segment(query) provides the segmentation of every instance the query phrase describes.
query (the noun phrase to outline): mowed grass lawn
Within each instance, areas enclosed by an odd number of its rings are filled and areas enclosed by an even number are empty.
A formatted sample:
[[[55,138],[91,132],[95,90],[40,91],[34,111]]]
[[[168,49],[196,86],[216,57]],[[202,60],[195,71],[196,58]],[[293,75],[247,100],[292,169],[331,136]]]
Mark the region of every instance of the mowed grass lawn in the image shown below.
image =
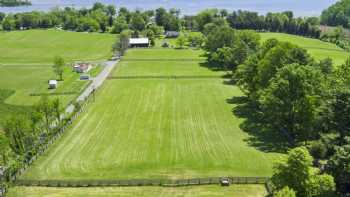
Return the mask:
[[[48,80],[52,79],[56,79],[52,66],[54,57],[57,55],[64,57],[67,63],[77,60],[89,61],[90,60],[105,60],[109,58],[111,54],[111,47],[116,38],[116,35],[104,34],[81,33],[53,30],[30,30],[26,31],[0,32],[0,94],[2,95],[0,99],[0,129],[3,122],[12,114],[20,113],[29,109],[29,107],[37,102],[41,98],[38,96],[31,96],[31,94],[76,92],[76,94],[64,95],[59,97],[63,105],[65,105],[74,99],[82,89],[86,86],[88,82],[79,81],[79,74],[73,73],[72,68],[66,67],[64,75],[64,81],[59,83],[57,90],[48,90]],[[98,73],[98,68],[91,72]]]
[[[76,92],[76,95],[61,95],[59,96],[62,101],[62,103],[67,104],[72,98],[76,96],[87,83],[87,81],[79,81],[79,74],[73,72],[71,68],[67,67],[64,73],[64,81],[59,82],[58,88],[55,90],[48,90],[48,79],[56,79],[56,76],[53,72],[51,67],[41,65],[33,66],[25,65],[27,66],[0,66],[0,89],[5,89],[14,90],[13,94],[4,100],[5,104],[21,106],[29,106],[35,104],[40,98],[40,96],[31,96],[31,94],[40,94],[57,93],[72,92]]]
[[[52,30],[28,30],[26,31],[0,32],[0,64],[39,64],[47,63],[51,64],[53,62],[53,58],[58,55],[64,57],[67,62],[79,60],[101,60],[108,59],[111,54],[111,45],[116,41],[116,36],[111,34],[83,33]]]
[[[350,53],[331,43],[322,41],[318,39],[307,38],[299,36],[281,33],[260,33],[261,37],[262,37],[262,41],[266,41],[268,39],[275,38],[281,41],[290,42],[299,46],[303,48],[307,49],[311,56],[318,60],[320,60],[324,59],[328,57],[332,59],[333,59],[333,61],[334,65],[338,66],[344,63],[347,58],[350,57]]]
[[[46,197],[50,196],[61,197],[121,197],[119,196],[128,197],[140,196],[145,197],[177,197],[181,196],[186,197],[219,197],[226,196],[249,197],[262,197],[266,196],[266,191],[263,185],[233,185],[229,187],[211,186],[178,187],[174,188],[164,187],[117,187],[95,188],[60,188],[26,187],[17,187],[11,188],[7,196],[10,197]]]
[[[206,79],[126,79],[108,80],[98,94],[95,103],[91,103],[88,109],[65,135],[20,178],[25,179],[63,179],[67,180],[96,179],[173,178],[184,178],[222,176],[270,176],[272,172],[272,166],[273,160],[279,158],[280,154],[262,152],[244,142],[249,136],[238,127],[243,120],[234,116],[232,112],[233,106],[226,101],[233,97],[243,95],[237,87],[230,85],[225,85],[223,79],[218,77]],[[171,66],[176,67],[179,62],[173,61],[164,66],[162,60],[147,64],[139,63],[149,69],[149,73],[142,69],[142,75],[154,75],[157,71],[164,75]],[[178,76],[187,73],[192,69],[195,73],[199,70],[206,69],[214,74],[215,72],[200,66],[200,61],[180,66],[186,68],[183,73],[177,71]],[[117,69],[113,75],[123,76],[141,69],[137,66],[129,65],[130,67]],[[132,56],[137,56],[144,50],[130,50],[125,59],[132,59]],[[195,56],[193,50],[181,51],[183,58]],[[154,50],[154,56],[158,55],[158,50]],[[152,56],[152,49],[147,52]]]

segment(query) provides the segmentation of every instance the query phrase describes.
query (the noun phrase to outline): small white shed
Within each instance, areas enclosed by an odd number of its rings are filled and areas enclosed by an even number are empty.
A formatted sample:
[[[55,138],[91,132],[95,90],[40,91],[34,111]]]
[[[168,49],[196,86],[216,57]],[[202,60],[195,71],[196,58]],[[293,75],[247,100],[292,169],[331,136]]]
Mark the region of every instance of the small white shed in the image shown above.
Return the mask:
[[[57,88],[57,84],[58,84],[57,80],[49,80],[49,89],[56,89]]]

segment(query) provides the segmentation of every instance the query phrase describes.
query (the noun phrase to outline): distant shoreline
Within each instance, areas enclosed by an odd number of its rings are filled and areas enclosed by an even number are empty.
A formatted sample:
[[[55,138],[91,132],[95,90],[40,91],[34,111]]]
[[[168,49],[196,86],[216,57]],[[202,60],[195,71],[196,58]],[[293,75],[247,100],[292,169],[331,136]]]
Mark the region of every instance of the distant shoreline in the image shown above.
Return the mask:
[[[154,9],[161,7],[168,9],[173,8],[181,9],[183,15],[194,15],[204,9],[211,8],[226,9],[230,11],[237,10],[246,10],[258,12],[260,14],[265,14],[268,12],[280,12],[290,10],[294,12],[295,16],[301,17],[308,16],[318,16],[321,14],[322,10],[328,7],[337,0],[309,0],[305,2],[295,2],[295,0],[284,0],[283,3],[273,3],[279,0],[260,1],[262,0],[241,0],[237,1],[227,0],[222,0],[218,1],[212,0],[204,0],[197,4],[196,1],[180,0],[173,1],[157,0],[147,0],[147,4],[140,4],[140,0],[99,0],[98,2],[105,4],[110,4],[114,5],[118,8],[125,7],[131,10],[142,8],[141,10]],[[31,0],[32,6],[6,7],[0,7],[0,12],[9,13],[20,13],[34,11],[40,11],[47,12],[55,8],[72,7],[76,9],[85,8],[90,8],[96,0],[62,0],[58,1],[48,0]]]
[[[13,7],[26,6],[30,6],[33,4],[28,0],[0,0],[0,7]]]

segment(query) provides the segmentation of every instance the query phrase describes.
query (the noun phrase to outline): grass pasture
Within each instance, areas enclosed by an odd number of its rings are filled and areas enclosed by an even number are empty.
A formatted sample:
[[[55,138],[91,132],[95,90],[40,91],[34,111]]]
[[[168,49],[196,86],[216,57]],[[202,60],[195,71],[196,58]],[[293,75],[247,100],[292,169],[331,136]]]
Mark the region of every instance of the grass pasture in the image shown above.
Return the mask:
[[[181,196],[186,197],[215,197],[228,196],[251,197],[262,197],[266,195],[265,187],[261,185],[234,185],[229,187],[212,186],[182,187],[171,188],[165,187],[117,187],[95,188],[51,188],[29,187],[19,187],[11,188],[9,194],[8,192],[8,197],[46,197],[50,196],[61,197],[121,197],[119,196],[128,197],[140,196],[147,197],[177,197]]]
[[[72,130],[68,132],[43,156],[24,174],[23,179],[59,179],[69,180],[92,179],[185,178],[219,176],[270,176],[272,169],[272,161],[280,156],[279,154],[262,152],[248,145],[246,141],[248,134],[242,132],[239,126],[242,121],[232,114],[233,105],[227,102],[233,96],[240,96],[241,92],[237,87],[224,84],[222,78],[199,79],[141,79],[122,79],[108,80],[98,94],[96,101],[90,105],[86,113],[82,114],[73,126]],[[165,67],[162,61],[151,61],[147,64],[137,61],[147,69],[142,70],[142,75],[151,75],[155,73],[168,74],[169,67],[187,67],[176,74],[184,75],[193,70],[195,74],[199,70],[206,72],[217,73],[206,68],[200,67],[200,61],[191,61],[182,66],[183,61],[178,62],[172,61]],[[136,63],[123,67],[124,61],[113,75],[122,76],[128,72],[137,73],[140,69]],[[142,56],[143,50],[130,50],[125,59],[131,59],[135,56]],[[188,55],[182,58],[194,57],[195,52],[187,51]],[[148,54],[152,56],[152,50],[148,49]],[[155,56],[159,53],[154,49]]]
[[[14,94],[4,100],[5,104],[20,106],[28,106],[32,105],[40,99],[40,96],[31,96],[31,94],[44,94],[55,93],[72,92],[76,92],[75,96],[69,95],[59,95],[65,105],[74,97],[78,94],[78,92],[88,83],[85,81],[79,81],[79,74],[74,73],[71,68],[66,67],[64,74],[64,81],[59,83],[57,90],[48,90],[48,80],[57,78],[53,72],[51,67],[38,65],[39,66],[6,66],[0,67],[0,89],[6,89],[15,90]]]
[[[125,60],[155,60],[177,60],[175,61],[184,60],[205,60],[205,56],[202,56],[203,52],[202,50],[194,50],[188,49],[190,50],[170,49],[159,48],[155,48],[153,49],[141,49],[131,50],[127,51],[127,55],[122,59]]]
[[[262,40],[262,41],[266,41],[268,39],[275,38],[281,41],[290,42],[308,50],[311,56],[318,60],[320,60],[324,59],[328,57],[332,59],[333,59],[333,64],[337,66],[343,64],[345,61],[350,55],[350,53],[342,49],[334,44],[322,41],[318,39],[307,38],[299,36],[281,33],[260,33]]]
[[[91,60],[99,60],[108,59],[111,54],[111,47],[116,39],[115,35],[108,34],[86,33],[69,32],[65,31],[51,30],[29,30],[25,31],[0,32],[0,64],[15,64],[19,65],[26,64],[51,64],[54,57],[58,55],[64,57],[67,62],[78,60],[82,60],[86,61]]]
[[[68,92],[73,93],[68,95],[60,95],[59,97],[63,105],[67,104],[75,98],[82,89],[86,86],[88,82],[79,81],[79,74],[72,72],[72,69],[67,67],[64,74],[64,82],[59,82],[58,90],[48,90],[48,80],[57,78],[53,72],[52,65],[54,56],[59,55],[65,58],[66,62],[70,62],[76,60],[82,60],[86,61],[93,60],[103,60],[108,59],[111,54],[111,50],[112,43],[116,40],[115,35],[105,34],[83,33],[72,32],[53,30],[29,30],[25,31],[0,32],[0,91],[6,92],[6,96],[1,96],[0,103],[0,120],[0,129],[1,123],[11,115],[21,111],[25,111],[40,99],[40,96],[30,96],[34,94],[67,93]],[[92,76],[97,75],[102,68],[92,69]]]
[[[38,65],[17,66],[13,65],[11,66],[0,66],[0,129],[5,120],[6,120],[14,114],[30,110],[31,106],[37,102],[38,102],[41,97],[40,95],[49,95],[50,98],[58,97],[63,105],[66,105],[79,95],[80,91],[90,82],[79,80],[79,74],[72,72],[72,69],[67,67],[64,73],[64,81],[59,83],[57,90],[48,90],[48,80],[57,78],[56,77],[50,66]],[[69,93],[71,94],[54,95],[50,95],[51,94]]]

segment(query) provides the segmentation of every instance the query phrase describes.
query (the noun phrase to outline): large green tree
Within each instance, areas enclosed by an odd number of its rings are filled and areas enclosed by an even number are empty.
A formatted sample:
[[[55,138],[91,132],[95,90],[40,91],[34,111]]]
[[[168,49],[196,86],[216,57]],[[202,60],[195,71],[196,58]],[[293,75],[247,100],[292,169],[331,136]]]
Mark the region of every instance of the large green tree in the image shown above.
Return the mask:
[[[339,190],[340,191],[344,193],[349,193],[350,191],[350,137],[346,137],[347,144],[342,146],[336,147],[336,151],[334,155],[330,157],[329,161],[328,162],[328,167],[327,171],[334,176],[335,179]]]
[[[9,140],[9,144],[13,152],[20,156],[23,156],[26,152],[30,150],[30,146],[34,145],[33,144],[30,140],[29,136],[30,128],[28,122],[25,116],[21,115],[16,115],[7,120],[4,126],[4,130],[8,140]]]
[[[290,64],[296,63],[301,65],[305,65],[309,64],[311,60],[310,56],[305,49],[299,47],[295,45],[291,44],[287,42],[273,42],[268,44],[264,44],[262,54],[261,60],[259,63],[259,69],[258,74],[261,88],[266,88],[269,84],[270,80],[274,77],[277,71],[285,65]]]
[[[323,76],[321,72],[314,67],[297,64],[290,64],[279,69],[275,77],[272,78],[271,81],[266,89],[262,90],[260,100],[262,107],[264,117],[267,121],[267,124],[277,131],[286,133],[294,139],[306,141],[316,135],[316,131],[314,130],[314,126],[319,118],[320,106],[323,105],[322,95],[323,85],[322,87],[323,80]]]
[[[335,26],[340,25],[345,27],[349,27],[350,15],[349,11],[350,9],[350,0],[342,0],[338,1],[333,5],[328,8],[322,12],[321,19],[321,23],[326,25]]]
[[[55,73],[59,78],[60,81],[64,80],[63,79],[64,70],[65,64],[65,60],[60,56],[56,56],[54,59],[54,63],[53,68]]]
[[[335,184],[332,176],[325,174],[320,174],[318,169],[312,167],[312,163],[313,159],[305,147],[299,147],[301,148],[296,148],[289,151],[287,158],[284,159],[276,163],[274,167],[274,173],[272,177],[272,181],[277,190],[280,190],[286,187],[288,187],[295,191],[298,197],[330,197],[334,196],[335,188]]]
[[[285,187],[274,194],[273,197],[296,197],[295,191],[291,189],[287,186]]]

